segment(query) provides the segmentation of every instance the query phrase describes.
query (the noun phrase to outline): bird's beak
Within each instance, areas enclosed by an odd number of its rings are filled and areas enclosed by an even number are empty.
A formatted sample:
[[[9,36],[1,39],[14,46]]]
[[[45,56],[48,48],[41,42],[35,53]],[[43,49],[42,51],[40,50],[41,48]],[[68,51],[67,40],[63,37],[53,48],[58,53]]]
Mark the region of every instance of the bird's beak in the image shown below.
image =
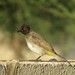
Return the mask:
[[[19,32],[21,32],[21,30],[16,31]]]

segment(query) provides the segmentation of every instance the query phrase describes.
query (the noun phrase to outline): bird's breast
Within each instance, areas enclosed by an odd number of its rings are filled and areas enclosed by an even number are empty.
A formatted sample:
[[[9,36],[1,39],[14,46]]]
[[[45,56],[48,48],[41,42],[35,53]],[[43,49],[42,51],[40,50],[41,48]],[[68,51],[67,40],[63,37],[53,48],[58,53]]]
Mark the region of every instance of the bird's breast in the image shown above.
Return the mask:
[[[39,46],[31,42],[27,42],[27,44],[30,50],[34,52],[39,54],[43,54],[44,53],[43,48],[42,48]]]

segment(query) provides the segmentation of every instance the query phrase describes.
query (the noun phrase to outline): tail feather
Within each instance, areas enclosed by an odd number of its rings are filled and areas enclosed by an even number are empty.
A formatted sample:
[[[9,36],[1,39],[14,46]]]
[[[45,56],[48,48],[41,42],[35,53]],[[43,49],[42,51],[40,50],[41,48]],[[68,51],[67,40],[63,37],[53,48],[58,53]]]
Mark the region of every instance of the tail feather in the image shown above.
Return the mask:
[[[63,59],[67,62],[68,62],[70,66],[72,66],[75,70],[75,67],[70,63],[71,62],[67,60],[67,59],[55,52],[56,55]]]

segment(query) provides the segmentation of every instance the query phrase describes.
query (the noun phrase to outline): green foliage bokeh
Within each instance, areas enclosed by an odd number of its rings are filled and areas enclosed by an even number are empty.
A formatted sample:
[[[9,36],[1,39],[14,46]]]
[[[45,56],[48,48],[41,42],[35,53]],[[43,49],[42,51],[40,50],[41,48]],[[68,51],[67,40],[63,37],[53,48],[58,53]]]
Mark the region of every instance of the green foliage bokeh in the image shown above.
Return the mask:
[[[68,47],[67,49],[66,47],[68,45],[74,42],[75,34],[75,1],[73,0],[0,0],[0,29],[1,27],[4,31],[5,30],[11,34],[14,34],[19,28],[22,24],[26,24],[30,25],[33,29],[35,31],[42,35],[46,40],[54,44],[59,45],[65,45],[64,48],[66,50],[68,50]]]

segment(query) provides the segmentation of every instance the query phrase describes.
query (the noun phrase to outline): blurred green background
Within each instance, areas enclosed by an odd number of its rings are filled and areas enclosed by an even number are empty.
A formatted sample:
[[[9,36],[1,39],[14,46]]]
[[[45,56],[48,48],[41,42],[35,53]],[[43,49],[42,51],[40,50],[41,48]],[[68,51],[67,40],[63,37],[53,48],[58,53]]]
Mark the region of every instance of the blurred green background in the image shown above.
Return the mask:
[[[21,59],[19,60],[28,59],[35,59],[37,57],[35,53],[32,52],[27,48],[26,43],[24,39],[24,35],[17,33],[17,32],[22,24],[27,24],[31,26],[33,30],[41,35],[44,39],[50,43],[51,43],[55,50],[59,52],[62,55],[68,59],[75,59],[75,0],[0,0],[0,59],[4,60],[11,59],[9,60],[16,59]]]

